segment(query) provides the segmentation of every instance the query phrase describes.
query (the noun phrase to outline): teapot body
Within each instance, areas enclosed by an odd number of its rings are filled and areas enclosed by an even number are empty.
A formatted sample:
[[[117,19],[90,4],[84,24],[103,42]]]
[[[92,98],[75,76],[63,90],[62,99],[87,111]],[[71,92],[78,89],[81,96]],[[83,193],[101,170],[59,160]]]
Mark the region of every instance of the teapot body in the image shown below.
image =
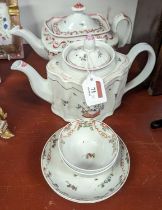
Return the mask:
[[[131,49],[127,55],[122,54],[117,52],[110,46],[99,41],[96,41],[94,49],[92,44],[91,53],[91,59],[85,58],[86,51],[87,49],[85,44],[89,43],[93,43],[91,37],[87,37],[83,48],[83,42],[81,41],[73,43],[65,48],[62,54],[56,55],[52,60],[48,62],[47,67],[47,74],[51,89],[52,99],[51,107],[53,112],[61,117],[66,121],[72,121],[76,119],[89,118],[94,118],[98,120],[103,120],[114,113],[115,109],[119,107],[121,103],[123,95],[128,91],[141,83],[149,76],[152,71],[155,64],[156,59],[154,51],[152,47],[146,43],[140,43],[136,45]],[[82,85],[85,80],[90,72],[103,80],[104,85],[107,98],[107,102],[89,106],[87,105],[84,94]],[[145,66],[137,76],[133,79],[127,83],[127,79],[129,70],[135,58],[139,54],[144,51],[147,51],[148,55],[148,59]],[[97,58],[92,56],[93,55],[98,55],[94,53],[97,52],[99,56],[96,64],[95,62]],[[84,65],[88,66],[88,68],[83,68]],[[92,62],[93,67],[92,69],[90,61]]]
[[[107,68],[94,72],[95,75],[99,76],[103,79],[106,91],[107,97],[107,102],[105,103],[89,106],[86,103],[82,87],[82,83],[86,78],[89,72],[77,71],[78,74],[68,74],[68,71],[66,71],[62,61],[61,56],[58,55],[52,60],[48,63],[47,68],[48,77],[52,91],[53,102],[52,103],[51,108],[53,112],[61,117],[66,121],[70,122],[76,119],[89,118],[94,118],[98,120],[103,120],[107,117],[113,114],[115,109],[121,104],[121,100],[124,93],[125,84],[127,79],[127,76],[129,68],[129,62],[126,56],[118,53],[116,55],[116,64],[115,68],[111,73],[106,75],[104,74],[107,70]]]
[[[95,41],[92,36],[88,36],[84,42],[80,41],[73,43],[65,48],[62,54],[55,55],[53,59],[48,62],[47,67],[47,79],[42,78],[33,67],[23,61],[19,60],[14,62],[11,67],[12,70],[18,70],[26,74],[29,79],[32,88],[36,95],[49,102],[53,112],[61,117],[66,121],[72,121],[79,118],[94,118],[101,121],[113,114],[115,109],[120,106],[122,98],[124,94],[144,81],[151,73],[154,67],[156,59],[155,53],[152,47],[146,43],[141,43],[137,44],[131,49],[127,55],[122,54],[114,51],[112,47],[105,43],[100,41]],[[106,102],[98,104],[96,100],[93,106],[88,106],[85,99],[82,84],[90,73],[100,78],[99,81],[103,81],[107,98]],[[148,58],[144,67],[137,76],[127,83],[128,72],[135,58],[143,51],[148,52]]]

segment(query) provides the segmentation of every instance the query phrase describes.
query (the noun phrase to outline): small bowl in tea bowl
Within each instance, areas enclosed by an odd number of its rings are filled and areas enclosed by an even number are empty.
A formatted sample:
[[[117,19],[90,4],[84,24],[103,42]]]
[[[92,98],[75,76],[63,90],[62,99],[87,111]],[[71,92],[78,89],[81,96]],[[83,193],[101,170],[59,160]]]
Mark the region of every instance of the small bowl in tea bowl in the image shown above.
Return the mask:
[[[117,134],[106,124],[102,122],[92,119],[86,120],[80,119],[69,123],[61,130],[58,141],[58,146],[61,158],[70,168],[77,172],[81,174],[88,175],[96,175],[101,173],[113,166],[117,158],[119,151],[119,142]]]

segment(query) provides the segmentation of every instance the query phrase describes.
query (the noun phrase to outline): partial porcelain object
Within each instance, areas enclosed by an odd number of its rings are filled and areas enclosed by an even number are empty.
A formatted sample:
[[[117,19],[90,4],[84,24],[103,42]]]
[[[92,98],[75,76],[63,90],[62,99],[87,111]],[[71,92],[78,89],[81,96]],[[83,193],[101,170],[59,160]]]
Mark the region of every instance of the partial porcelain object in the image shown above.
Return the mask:
[[[43,26],[41,36],[41,40],[39,39],[33,34],[29,30],[22,29],[18,26],[13,27],[10,33],[21,37],[25,39],[38,54],[42,57],[48,59],[52,59],[55,54],[61,53],[66,46],[73,42],[80,40],[84,40],[85,36],[90,33],[94,35],[96,39],[101,40],[113,46],[117,45],[120,46],[124,46],[128,42],[132,29],[132,25],[129,17],[123,14],[122,13],[114,17],[111,27],[107,20],[100,14],[87,14],[83,11],[85,11],[85,6],[80,3],[76,3],[72,8],[72,14],[68,16],[58,17],[53,17],[46,21]],[[121,38],[117,31],[117,26],[123,21],[127,22],[127,29],[124,36],[121,36],[125,39]]]
[[[9,31],[11,27],[11,23],[8,11],[7,4],[5,3],[0,2],[0,45],[8,45],[12,44],[12,37]]]
[[[123,141],[119,137],[119,144],[120,148],[118,157],[114,165],[103,173],[95,176],[88,177],[80,175],[76,173],[64,163],[61,158],[59,153],[58,146],[58,142],[59,134],[61,130],[59,130],[52,135],[47,142],[43,149],[41,157],[41,167],[43,175],[46,181],[53,191],[62,197],[68,200],[79,203],[94,203],[102,201],[112,196],[118,192],[122,187],[126,181],[129,173],[130,167],[130,159],[128,151],[126,146]]]
[[[116,134],[109,126],[102,122],[94,120],[77,120],[68,124],[64,127],[60,133],[58,144],[60,155],[63,160],[70,167],[75,171],[81,174],[88,175],[96,175],[102,173],[106,170],[110,168],[115,162],[117,158],[119,151],[119,143],[118,138]]]
[[[66,47],[63,52],[63,53],[56,56],[50,61],[48,63],[46,67],[47,73],[47,79],[42,78],[30,65],[22,61],[17,61],[12,64],[11,69],[21,71],[26,74],[29,79],[32,88],[36,95],[49,102],[51,105],[52,112],[60,116],[66,121],[70,122],[79,119],[93,118],[100,121],[113,114],[115,109],[120,106],[124,94],[144,81],[149,76],[153,69],[156,59],[154,51],[151,46],[146,43],[139,43],[132,48],[127,55],[116,52],[112,47],[102,41],[94,40],[91,35],[84,40],[74,42]],[[82,84],[90,73],[98,77],[103,81],[107,97],[107,101],[105,103],[101,103],[90,106],[87,105],[83,91]],[[143,51],[148,52],[148,59],[145,66],[139,75],[138,75],[132,80],[127,83],[127,78],[130,68],[136,57]]]

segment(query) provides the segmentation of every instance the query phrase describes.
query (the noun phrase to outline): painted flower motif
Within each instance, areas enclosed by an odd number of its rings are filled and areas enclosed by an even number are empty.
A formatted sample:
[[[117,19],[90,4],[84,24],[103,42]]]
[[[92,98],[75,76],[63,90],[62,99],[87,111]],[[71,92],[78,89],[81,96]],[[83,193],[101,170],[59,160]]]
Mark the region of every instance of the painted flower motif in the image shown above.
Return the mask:
[[[43,153],[42,158],[45,159],[46,157],[46,150],[44,150]]]
[[[86,159],[91,159],[95,158],[95,153],[87,153],[86,155]]]
[[[52,175],[50,171],[46,174],[47,179],[48,178],[52,176],[50,175]]]
[[[5,22],[4,27],[5,30],[6,28],[7,30],[8,26]]]
[[[79,57],[81,61],[87,61],[87,55],[85,54],[83,54],[82,58],[81,56]]]
[[[101,58],[103,54],[100,50],[97,51],[98,57],[99,58]]]
[[[86,121],[82,120],[84,121],[80,120],[78,126],[77,130],[79,130],[79,129],[84,127],[85,128],[91,128],[89,129],[93,131],[94,130],[93,125],[93,121]]]
[[[51,160],[51,156],[50,152],[47,156],[47,160],[50,161]]]
[[[56,189],[57,188],[59,187],[57,183],[53,183],[53,185]]]
[[[113,172],[111,172],[107,178],[99,185],[97,186],[102,188],[105,187],[106,184],[110,182],[111,182],[112,177],[114,176]]]
[[[113,192],[115,189],[116,188],[111,188],[110,187],[109,192]]]
[[[82,26],[86,25],[84,23],[80,23],[81,27]]]
[[[67,181],[66,181],[68,189],[69,188],[70,188],[75,191],[77,190],[77,187]]]
[[[56,138],[56,135],[53,135],[52,138],[52,142],[51,147],[54,148],[55,147],[58,140],[58,138]]]
[[[120,175],[119,178],[119,184],[122,185],[125,179],[126,178],[122,175]]]
[[[65,106],[69,104],[69,101],[63,100],[62,98],[62,102],[63,106]]]
[[[127,162],[128,165],[129,163],[129,155],[127,151],[125,159]]]

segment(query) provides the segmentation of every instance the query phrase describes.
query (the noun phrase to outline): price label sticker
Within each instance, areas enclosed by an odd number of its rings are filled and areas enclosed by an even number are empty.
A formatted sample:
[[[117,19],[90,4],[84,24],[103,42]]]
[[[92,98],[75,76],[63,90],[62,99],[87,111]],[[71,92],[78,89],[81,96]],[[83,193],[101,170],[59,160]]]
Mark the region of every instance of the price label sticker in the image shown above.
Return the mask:
[[[97,105],[95,104],[105,103],[107,100],[106,93],[103,80],[99,77],[96,76],[92,74],[89,74],[87,78],[86,78],[82,84],[82,86],[86,102],[88,106]]]

